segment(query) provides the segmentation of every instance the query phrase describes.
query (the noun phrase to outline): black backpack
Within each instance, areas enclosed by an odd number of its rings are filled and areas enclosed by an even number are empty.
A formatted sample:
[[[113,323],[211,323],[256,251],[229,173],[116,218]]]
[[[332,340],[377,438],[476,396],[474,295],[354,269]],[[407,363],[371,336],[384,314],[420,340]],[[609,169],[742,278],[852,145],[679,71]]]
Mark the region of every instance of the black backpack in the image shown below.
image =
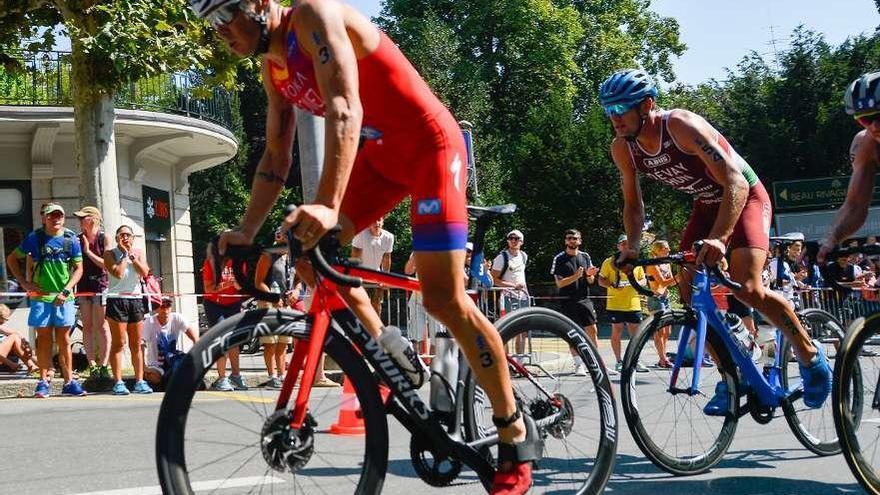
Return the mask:
[[[503,266],[500,272],[499,278],[503,278],[504,274],[507,272],[509,265],[509,255],[506,249],[501,252],[501,254],[503,257]],[[523,267],[525,268],[528,262],[528,255],[524,251],[520,251],[523,258]]]

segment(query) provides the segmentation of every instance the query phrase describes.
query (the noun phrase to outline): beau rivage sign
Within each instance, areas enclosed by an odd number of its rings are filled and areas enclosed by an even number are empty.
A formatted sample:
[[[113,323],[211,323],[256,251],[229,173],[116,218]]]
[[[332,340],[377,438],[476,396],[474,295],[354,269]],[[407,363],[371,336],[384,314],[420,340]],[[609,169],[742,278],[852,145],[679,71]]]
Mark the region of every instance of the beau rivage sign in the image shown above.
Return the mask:
[[[142,191],[144,218],[144,229],[146,234],[151,234],[154,236],[163,236],[169,232],[171,228],[171,217],[170,196],[169,192],[147,186],[142,186]]]

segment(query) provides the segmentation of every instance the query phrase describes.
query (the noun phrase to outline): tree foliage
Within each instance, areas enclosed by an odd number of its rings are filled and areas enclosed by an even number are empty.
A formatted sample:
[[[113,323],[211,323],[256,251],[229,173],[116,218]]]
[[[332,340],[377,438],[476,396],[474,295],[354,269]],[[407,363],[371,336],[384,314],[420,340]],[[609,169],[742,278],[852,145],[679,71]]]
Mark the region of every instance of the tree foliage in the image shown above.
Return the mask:
[[[228,85],[233,81],[232,58],[227,51],[212,49],[219,46],[206,24],[195,17],[185,0],[116,0],[110,1],[86,0],[3,0],[0,9],[0,57],[7,56],[9,51],[23,49],[30,51],[51,50],[56,43],[56,31],[69,37],[74,52],[81,54],[90,65],[90,92],[112,94],[127,82],[170,72],[196,70],[212,76],[208,83],[220,82]]]
[[[648,0],[475,0],[467,3],[448,0],[387,0],[377,23],[386,30],[457,117],[474,123],[482,203],[515,202],[520,210],[514,217],[501,219],[486,244],[490,255],[504,246],[500,235],[517,226],[526,233],[532,280],[546,280],[550,260],[561,248],[563,230],[573,227],[584,231],[586,248],[597,251],[597,257],[606,253],[620,229],[620,196],[616,168],[611,164],[608,148],[612,134],[606,118],[597,104],[597,87],[604,78],[621,67],[639,65],[664,78],[673,79],[670,58],[683,52],[676,21],[650,12]]]
[[[696,109],[721,130],[756,171],[768,187],[774,181],[847,174],[849,170],[848,157],[849,145],[858,127],[843,110],[843,93],[848,84],[861,74],[880,68],[880,33],[853,37],[836,47],[830,46],[819,33],[800,27],[794,30],[790,48],[779,57],[779,67],[771,66],[755,53],[745,56],[724,82],[711,81],[693,88],[681,87],[674,90],[671,100],[685,108]]]

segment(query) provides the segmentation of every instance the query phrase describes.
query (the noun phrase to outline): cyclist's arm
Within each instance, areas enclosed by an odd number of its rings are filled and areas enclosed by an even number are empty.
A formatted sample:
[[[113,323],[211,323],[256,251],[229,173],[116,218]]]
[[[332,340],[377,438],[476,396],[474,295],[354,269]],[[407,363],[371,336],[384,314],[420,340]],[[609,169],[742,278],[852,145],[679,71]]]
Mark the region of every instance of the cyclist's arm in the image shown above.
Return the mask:
[[[622,192],[624,200],[623,221],[630,249],[637,252],[641,237],[641,233],[645,218],[644,205],[635,166],[633,162],[625,140],[621,138],[615,138],[612,144],[612,157],[620,172]],[[602,284],[600,276],[600,285]]]
[[[325,104],[325,159],[315,201],[338,212],[350,176],[358,146],[363,113],[359,93],[357,63],[354,47],[346,29],[341,5],[335,2],[307,1],[298,5],[294,22],[297,33],[302,33],[301,41],[305,49],[312,56],[315,74]]]
[[[729,240],[745,206],[749,191],[749,185],[735,156],[730,148],[725,149],[719,141],[719,133],[703,118],[691,112],[680,110],[671,112],[668,121],[668,130],[683,151],[699,156],[705,164],[710,175],[724,190],[721,203],[714,224],[707,237],[709,239],[717,239],[725,243]]]
[[[853,234],[864,224],[872,198],[878,160],[876,143],[866,131],[862,131],[854,137],[851,147],[852,164],[853,170],[845,201],[836,215],[829,233],[825,236],[829,245],[834,245]],[[825,244],[824,240],[821,244]]]
[[[295,117],[293,107],[272,85],[268,62],[264,61],[262,72],[263,83],[268,102],[266,126],[266,145],[253,179],[249,204],[239,227],[240,231],[251,241],[254,237],[277,200],[285,184],[292,162],[292,149],[295,133]]]

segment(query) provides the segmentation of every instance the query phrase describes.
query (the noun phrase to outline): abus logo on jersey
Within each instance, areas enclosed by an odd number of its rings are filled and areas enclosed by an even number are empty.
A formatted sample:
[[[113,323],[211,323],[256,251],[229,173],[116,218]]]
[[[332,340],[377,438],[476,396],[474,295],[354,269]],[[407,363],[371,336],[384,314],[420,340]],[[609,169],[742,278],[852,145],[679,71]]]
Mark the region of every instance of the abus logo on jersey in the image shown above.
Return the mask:
[[[645,158],[644,163],[646,167],[651,168],[663,165],[670,163],[671,159],[668,154],[663,154],[653,158]]]
[[[439,215],[441,211],[442,204],[440,199],[426,199],[418,201],[416,210],[418,215]]]

